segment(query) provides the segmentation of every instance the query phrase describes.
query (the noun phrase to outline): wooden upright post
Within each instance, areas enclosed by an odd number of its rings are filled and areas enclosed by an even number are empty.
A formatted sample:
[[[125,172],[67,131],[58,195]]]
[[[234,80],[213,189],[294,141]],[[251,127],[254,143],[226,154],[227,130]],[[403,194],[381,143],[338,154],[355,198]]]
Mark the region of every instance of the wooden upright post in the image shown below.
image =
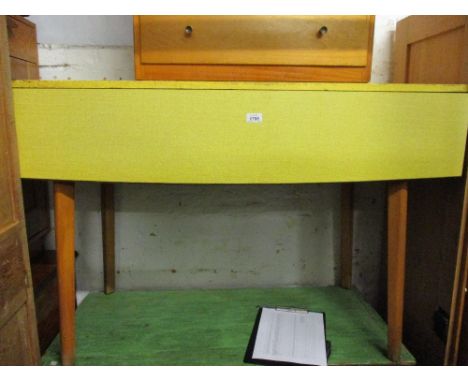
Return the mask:
[[[101,183],[101,206],[102,228],[103,252],[104,276],[104,292],[108,294],[115,292],[115,224],[114,201],[114,188],[112,183]]]
[[[343,288],[350,289],[352,285],[352,266],[353,244],[353,183],[346,183],[341,185],[341,238],[340,261],[340,286]]]
[[[444,365],[451,366],[456,366],[458,363],[458,356],[462,332],[465,307],[465,302],[467,297],[468,277],[468,186],[468,177],[467,170],[465,167],[464,174],[465,182],[464,195],[457,252],[457,257],[452,294],[452,302],[451,306],[448,332],[444,360]]]
[[[74,236],[74,212],[75,208],[74,189],[74,182],[54,182],[55,222],[55,233],[57,257],[59,297],[60,323],[61,359],[63,365],[73,365],[75,360],[75,348],[76,344],[75,335],[75,259]]]
[[[404,288],[405,265],[406,245],[407,219],[407,208],[408,190],[406,181],[391,182],[388,188],[388,284],[388,301],[387,315],[388,321],[388,356],[390,360],[396,363],[400,361],[402,338],[403,326]]]

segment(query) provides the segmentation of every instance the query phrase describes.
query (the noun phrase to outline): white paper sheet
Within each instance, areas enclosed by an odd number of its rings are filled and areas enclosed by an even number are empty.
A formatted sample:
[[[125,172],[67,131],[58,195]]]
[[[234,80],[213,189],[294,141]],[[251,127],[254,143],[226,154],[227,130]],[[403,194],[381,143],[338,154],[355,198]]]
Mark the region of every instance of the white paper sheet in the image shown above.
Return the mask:
[[[327,365],[324,318],[322,313],[269,308],[263,308],[256,337],[252,358],[256,359],[289,362],[310,365]]]

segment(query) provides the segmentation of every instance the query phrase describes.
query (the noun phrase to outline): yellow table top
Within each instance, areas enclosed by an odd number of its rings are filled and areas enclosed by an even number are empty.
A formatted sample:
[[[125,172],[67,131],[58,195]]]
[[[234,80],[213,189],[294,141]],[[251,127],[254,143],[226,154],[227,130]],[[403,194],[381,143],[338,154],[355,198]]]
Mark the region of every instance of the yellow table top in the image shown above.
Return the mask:
[[[14,86],[15,113],[19,147],[21,176],[25,178],[121,182],[178,183],[296,183],[366,181],[461,176],[468,123],[468,85],[353,84],[151,81],[15,81]]]

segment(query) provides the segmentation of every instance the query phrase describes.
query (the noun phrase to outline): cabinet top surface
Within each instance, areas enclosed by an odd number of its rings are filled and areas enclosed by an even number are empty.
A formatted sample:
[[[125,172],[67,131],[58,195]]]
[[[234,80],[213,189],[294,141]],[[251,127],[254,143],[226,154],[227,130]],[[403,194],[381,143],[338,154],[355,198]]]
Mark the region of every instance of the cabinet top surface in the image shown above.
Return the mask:
[[[442,93],[468,93],[468,85],[418,84],[382,84],[340,83],[272,82],[244,82],[204,81],[109,81],[105,80],[99,81],[55,81],[33,80],[21,80],[17,81],[13,81],[13,88],[20,88],[55,89],[181,89],[204,90],[249,90],[266,91],[270,90],[279,91],[325,91],[348,92],[401,92]]]

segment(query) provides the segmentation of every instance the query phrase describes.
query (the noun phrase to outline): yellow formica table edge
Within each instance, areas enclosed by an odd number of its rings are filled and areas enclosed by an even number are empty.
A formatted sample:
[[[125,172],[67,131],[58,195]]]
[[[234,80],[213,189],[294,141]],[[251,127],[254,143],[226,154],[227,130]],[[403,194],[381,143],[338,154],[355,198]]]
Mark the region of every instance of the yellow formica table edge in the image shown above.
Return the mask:
[[[133,81],[126,80],[118,81],[111,81],[107,80],[99,81],[67,81],[59,80],[55,81],[39,80],[17,80],[12,82],[14,88],[66,89],[181,89],[204,90],[268,90],[291,91],[335,91],[366,92],[411,92],[468,93],[468,85],[460,84],[399,84],[391,83],[387,84],[369,83],[330,83],[308,82],[272,82],[230,81]]]
[[[279,83],[111,81],[15,81],[14,86],[14,101],[22,177],[61,180],[160,183],[296,183],[345,182],[457,176],[461,175],[468,121],[468,86],[408,85]],[[247,115],[261,114],[262,122],[247,123]]]

